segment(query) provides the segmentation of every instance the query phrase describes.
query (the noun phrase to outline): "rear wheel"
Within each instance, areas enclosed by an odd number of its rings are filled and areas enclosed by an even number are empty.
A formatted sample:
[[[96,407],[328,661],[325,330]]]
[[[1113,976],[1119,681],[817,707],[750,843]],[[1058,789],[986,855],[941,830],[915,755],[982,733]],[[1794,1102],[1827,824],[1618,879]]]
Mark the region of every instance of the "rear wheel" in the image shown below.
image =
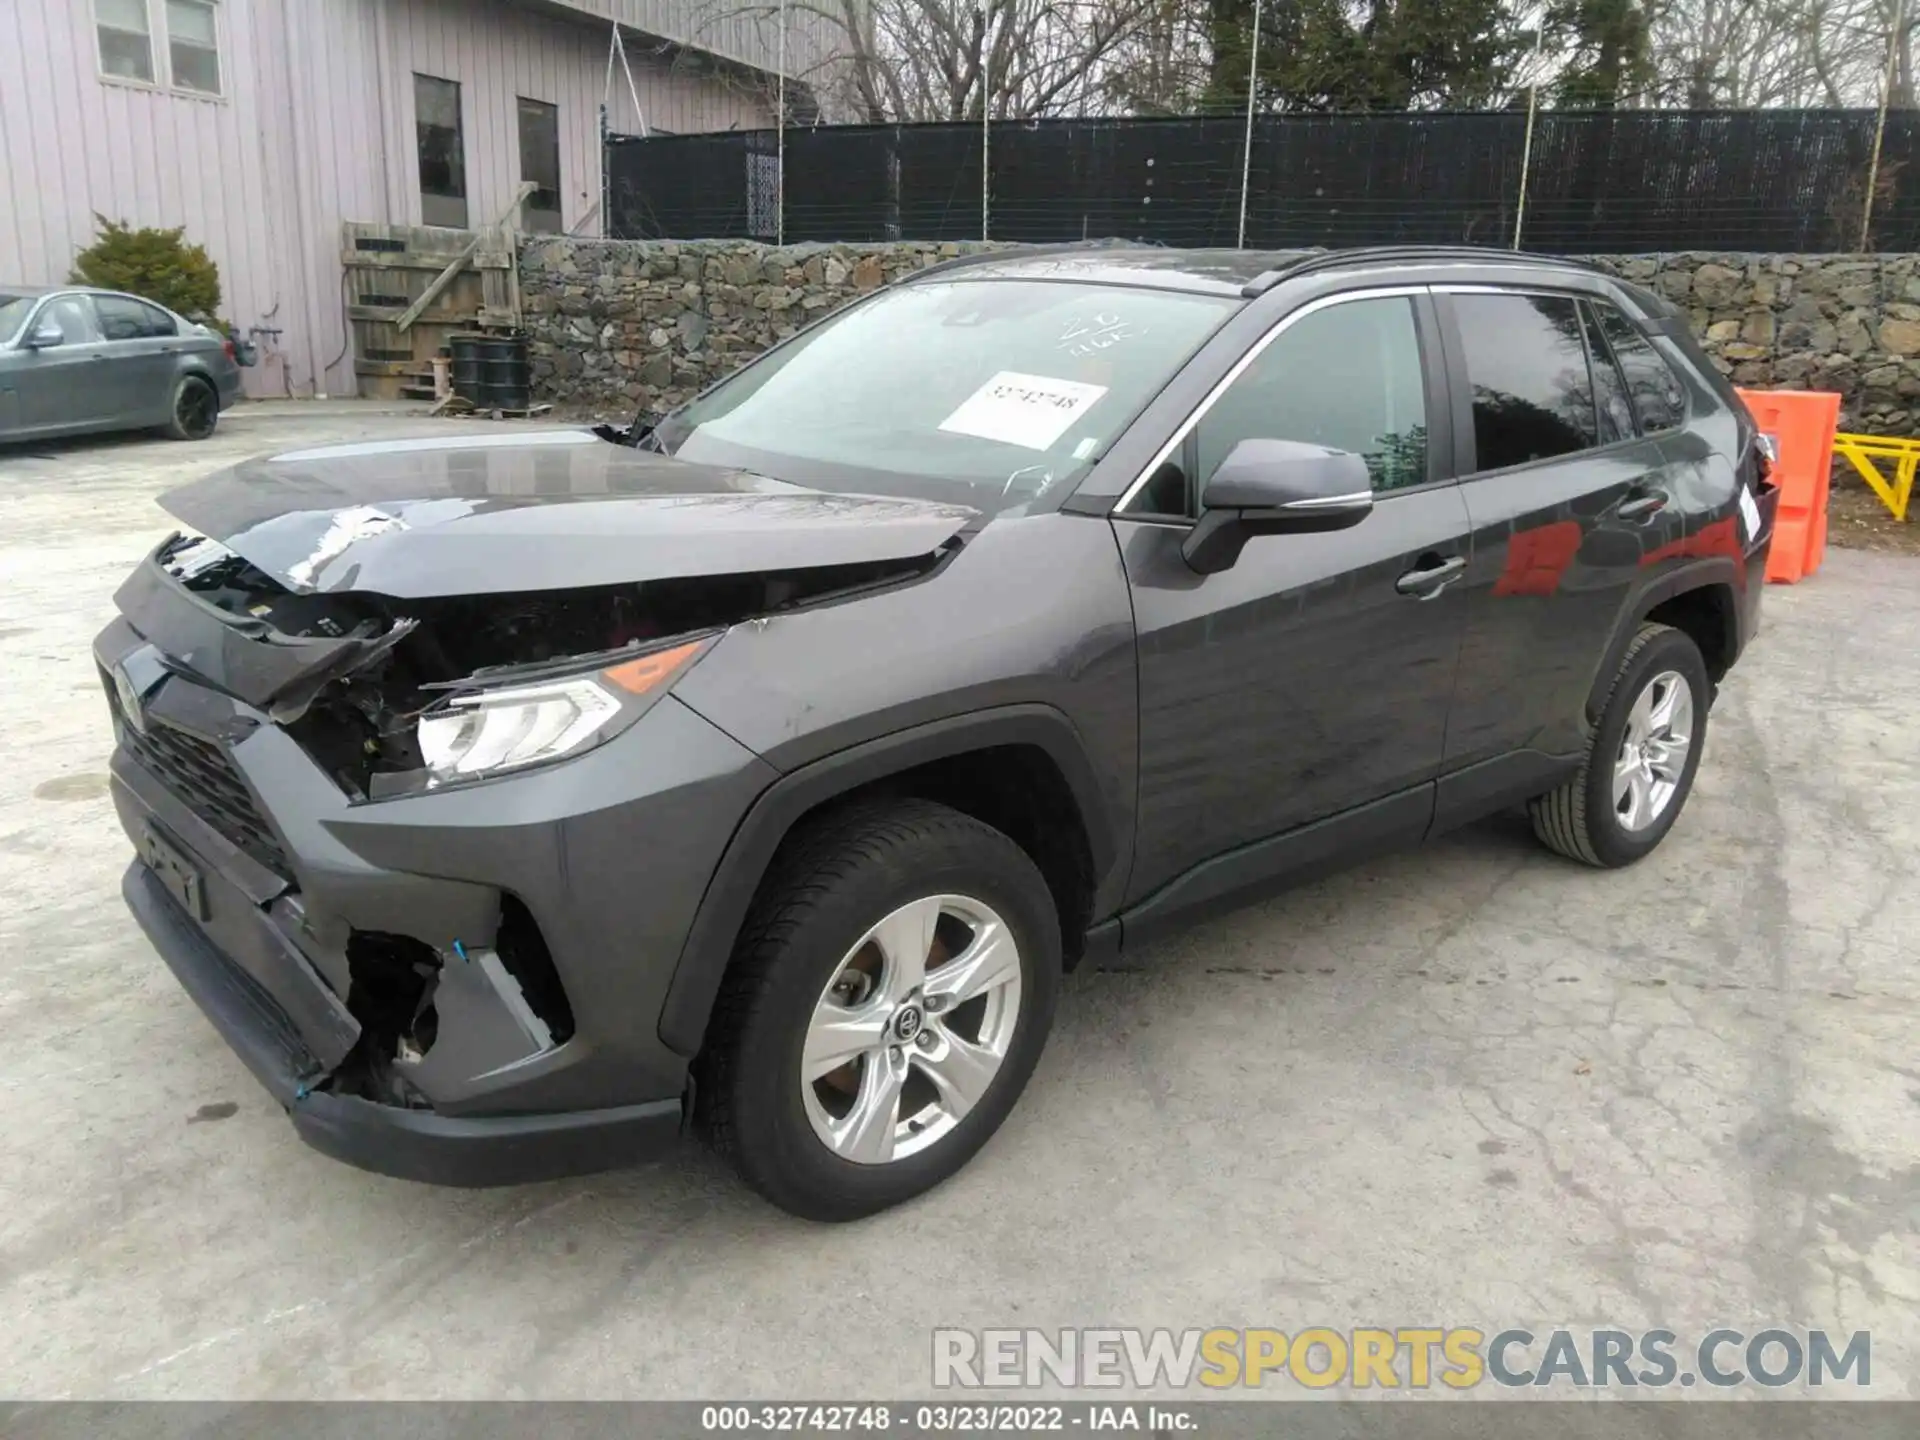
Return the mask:
[[[782,1208],[814,1220],[845,1220],[867,1215],[927,1190],[960,1169],[1006,1119],[1030,1075],[1049,1030],[1061,966],[1058,921],[1047,885],[1029,857],[1003,833],[930,801],[910,800],[845,812],[792,842],[751,909],[714,1013],[698,1096],[707,1132],[753,1187]]]
[[[1689,795],[1703,747],[1711,688],[1702,655],[1691,637],[1666,625],[1643,624],[1626,652],[1578,773],[1562,785],[1528,803],[1537,838],[1559,853],[1591,865],[1613,868],[1633,863],[1655,848],[1674,824]]]
[[[201,376],[189,375],[180,378],[176,385],[169,421],[164,429],[170,438],[181,440],[202,440],[211,436],[216,429],[219,411],[218,397],[212,385]]]

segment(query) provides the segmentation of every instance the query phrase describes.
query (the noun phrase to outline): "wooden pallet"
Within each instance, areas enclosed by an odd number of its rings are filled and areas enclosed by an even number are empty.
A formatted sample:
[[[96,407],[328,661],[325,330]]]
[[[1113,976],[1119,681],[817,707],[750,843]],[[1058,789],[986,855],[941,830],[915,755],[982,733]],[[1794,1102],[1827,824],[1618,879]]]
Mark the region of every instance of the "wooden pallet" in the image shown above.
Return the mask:
[[[433,398],[431,362],[453,333],[518,328],[521,319],[515,231],[505,224],[475,230],[349,222],[342,225],[341,259],[345,270],[359,394],[379,398]],[[404,330],[397,324],[457,260],[462,265]]]

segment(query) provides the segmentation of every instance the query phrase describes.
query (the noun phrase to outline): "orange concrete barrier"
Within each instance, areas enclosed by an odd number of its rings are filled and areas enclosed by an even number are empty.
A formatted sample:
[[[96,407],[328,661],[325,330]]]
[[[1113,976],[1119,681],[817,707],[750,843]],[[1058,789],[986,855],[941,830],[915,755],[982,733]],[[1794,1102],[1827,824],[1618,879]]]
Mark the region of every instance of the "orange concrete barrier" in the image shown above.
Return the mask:
[[[1766,575],[1767,581],[1792,583],[1816,572],[1822,562],[1827,538],[1830,470],[1842,396],[1833,392],[1739,391],[1761,432],[1773,438],[1779,456],[1771,477],[1781,490]]]

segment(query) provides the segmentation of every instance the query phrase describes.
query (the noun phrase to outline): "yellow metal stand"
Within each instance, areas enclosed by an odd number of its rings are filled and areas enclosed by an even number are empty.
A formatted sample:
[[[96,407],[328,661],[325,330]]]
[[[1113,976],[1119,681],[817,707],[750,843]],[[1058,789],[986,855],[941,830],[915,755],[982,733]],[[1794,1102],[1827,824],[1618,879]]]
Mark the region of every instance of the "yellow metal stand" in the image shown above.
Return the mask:
[[[1920,462],[1920,439],[1903,439],[1841,433],[1835,435],[1834,450],[1849,460],[1865,482],[1875,491],[1896,520],[1904,522]],[[1894,473],[1891,482],[1884,476],[1876,462],[1882,460],[1894,461]]]

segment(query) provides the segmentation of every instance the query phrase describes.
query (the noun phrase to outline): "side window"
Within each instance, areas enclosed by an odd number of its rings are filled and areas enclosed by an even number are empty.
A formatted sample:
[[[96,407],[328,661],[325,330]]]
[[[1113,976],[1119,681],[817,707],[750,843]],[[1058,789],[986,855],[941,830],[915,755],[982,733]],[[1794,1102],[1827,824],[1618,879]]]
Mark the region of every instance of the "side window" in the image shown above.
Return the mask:
[[[50,322],[59,329],[66,344],[86,343],[98,339],[92,308],[85,296],[64,296],[49,301],[34,322],[36,327]]]
[[[177,335],[178,329],[175,321],[169,313],[153,305],[141,303],[141,308],[144,313],[147,335],[155,337],[168,337]]]
[[[1625,384],[1608,345],[1601,334],[1589,302],[1582,302],[1582,312],[1599,426],[1599,443],[1606,444],[1633,437],[1636,433],[1634,416]]]
[[[1516,294],[1456,294],[1451,298],[1459,325],[1471,393],[1478,471],[1490,471],[1578,452],[1595,444],[1597,435],[1593,392],[1577,304],[1569,297]]]
[[[1616,307],[1599,301],[1592,302],[1603,333],[1619,363],[1644,434],[1677,428],[1685,420],[1686,406],[1684,387],[1662,356]]]
[[[153,335],[172,333],[172,324],[163,314],[151,306],[128,297],[113,295],[98,295],[93,298],[103,337],[109,341],[142,339]],[[163,324],[164,328],[156,328],[156,322]]]
[[[1254,360],[1203,416],[1190,439],[1188,451],[1202,486],[1238,442],[1251,438],[1304,441],[1360,454],[1366,461],[1376,493],[1421,484],[1427,479],[1426,412],[1421,352],[1411,302],[1406,296],[1351,300],[1311,313],[1286,328]]]

